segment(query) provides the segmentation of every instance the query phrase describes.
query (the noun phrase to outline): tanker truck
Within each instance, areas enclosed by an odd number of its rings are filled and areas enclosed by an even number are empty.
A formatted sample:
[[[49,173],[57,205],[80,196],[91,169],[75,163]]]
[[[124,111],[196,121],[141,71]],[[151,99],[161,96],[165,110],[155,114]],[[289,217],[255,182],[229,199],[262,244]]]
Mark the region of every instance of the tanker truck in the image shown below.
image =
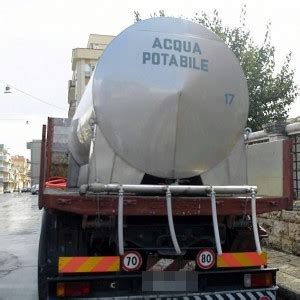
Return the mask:
[[[237,58],[219,37],[201,25],[183,19],[162,17],[138,22],[123,31],[109,44],[100,58],[72,119],[48,118],[48,125],[43,126],[40,181],[39,206],[43,211],[38,260],[38,277],[39,299],[80,298],[111,299],[276,299],[276,269],[267,267],[267,254],[261,250],[260,240],[267,234],[257,223],[256,214],[285,208],[289,197],[257,197],[257,187],[247,183],[244,136],[249,104],[246,80]]]

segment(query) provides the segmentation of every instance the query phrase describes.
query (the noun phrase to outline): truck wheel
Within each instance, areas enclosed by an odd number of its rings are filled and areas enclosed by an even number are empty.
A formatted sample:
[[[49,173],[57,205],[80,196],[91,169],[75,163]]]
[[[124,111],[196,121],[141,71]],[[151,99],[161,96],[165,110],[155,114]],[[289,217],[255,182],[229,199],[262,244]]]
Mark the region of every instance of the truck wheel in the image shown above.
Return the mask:
[[[46,300],[48,297],[48,287],[47,280],[48,274],[47,261],[48,253],[47,248],[47,244],[48,230],[51,216],[47,210],[44,210],[42,218],[42,222],[41,229],[39,244],[38,255],[38,290],[39,300]]]

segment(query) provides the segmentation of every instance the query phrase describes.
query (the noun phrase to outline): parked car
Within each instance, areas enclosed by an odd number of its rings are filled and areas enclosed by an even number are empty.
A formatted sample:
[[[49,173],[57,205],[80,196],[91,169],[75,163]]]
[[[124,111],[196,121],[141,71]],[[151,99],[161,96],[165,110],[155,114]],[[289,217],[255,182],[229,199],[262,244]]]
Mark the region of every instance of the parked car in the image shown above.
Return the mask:
[[[39,193],[39,184],[35,184],[37,185],[33,185],[31,189],[31,194],[33,194],[34,195]]]
[[[27,192],[31,192],[31,188],[25,188],[27,187],[21,189],[21,191],[22,193]]]
[[[11,190],[4,190],[4,193],[11,193]]]

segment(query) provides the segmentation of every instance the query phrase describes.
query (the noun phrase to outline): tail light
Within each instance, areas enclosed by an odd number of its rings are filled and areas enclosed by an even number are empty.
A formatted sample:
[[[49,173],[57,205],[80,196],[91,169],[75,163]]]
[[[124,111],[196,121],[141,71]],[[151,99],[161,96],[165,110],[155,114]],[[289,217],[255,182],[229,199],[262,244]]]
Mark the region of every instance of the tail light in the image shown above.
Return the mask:
[[[273,277],[272,273],[268,272],[263,272],[265,273],[261,273],[245,274],[244,277],[244,287],[248,288],[263,287],[268,287],[273,285]]]
[[[57,297],[74,297],[85,296],[89,295],[91,291],[90,284],[91,283],[85,282],[66,282],[64,283],[60,282],[62,283],[57,283],[56,289],[56,293]]]

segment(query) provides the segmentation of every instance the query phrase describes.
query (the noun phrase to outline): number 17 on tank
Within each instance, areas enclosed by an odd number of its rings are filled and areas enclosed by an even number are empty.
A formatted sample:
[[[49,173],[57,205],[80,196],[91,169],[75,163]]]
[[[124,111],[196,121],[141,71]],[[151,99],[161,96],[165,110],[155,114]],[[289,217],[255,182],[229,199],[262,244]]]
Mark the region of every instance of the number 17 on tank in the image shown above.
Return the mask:
[[[231,93],[225,93],[224,96],[225,103],[226,105],[230,105],[232,104],[235,97],[235,95]]]

